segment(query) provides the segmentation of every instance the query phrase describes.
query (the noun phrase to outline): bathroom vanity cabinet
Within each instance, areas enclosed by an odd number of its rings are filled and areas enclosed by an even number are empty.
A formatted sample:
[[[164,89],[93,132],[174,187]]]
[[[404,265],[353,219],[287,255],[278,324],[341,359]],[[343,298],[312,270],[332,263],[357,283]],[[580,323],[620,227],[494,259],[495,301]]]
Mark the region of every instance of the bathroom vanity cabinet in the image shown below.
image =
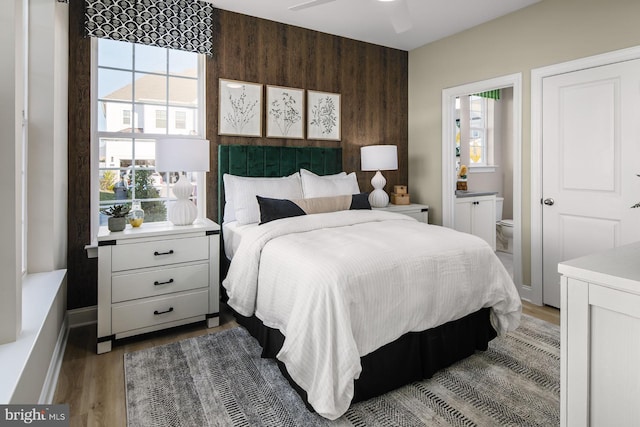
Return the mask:
[[[492,248],[495,252],[496,246],[496,195],[488,195],[464,197],[458,197],[456,200],[454,229],[475,235],[485,240]]]

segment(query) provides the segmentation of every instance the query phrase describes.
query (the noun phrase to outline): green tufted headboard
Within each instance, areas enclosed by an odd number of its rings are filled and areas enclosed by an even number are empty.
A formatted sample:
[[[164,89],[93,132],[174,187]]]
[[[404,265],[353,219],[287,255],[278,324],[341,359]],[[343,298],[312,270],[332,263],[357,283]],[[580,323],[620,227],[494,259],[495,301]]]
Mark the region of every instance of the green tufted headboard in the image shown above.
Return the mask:
[[[218,150],[218,220],[221,225],[224,209],[224,187],[223,174],[228,173],[234,175],[252,177],[280,177],[287,176],[303,168],[320,175],[334,174],[342,171],[342,148],[304,147],[251,146],[239,145],[219,145]]]

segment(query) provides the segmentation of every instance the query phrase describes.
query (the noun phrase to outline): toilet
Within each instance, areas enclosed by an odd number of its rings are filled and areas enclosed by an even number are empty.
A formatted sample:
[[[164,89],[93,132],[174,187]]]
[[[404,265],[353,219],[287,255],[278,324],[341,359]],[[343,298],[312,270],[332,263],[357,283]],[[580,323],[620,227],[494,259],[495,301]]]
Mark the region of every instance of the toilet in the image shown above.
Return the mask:
[[[502,197],[496,197],[496,250],[509,253],[513,253],[513,219],[503,219],[502,217],[504,198]]]

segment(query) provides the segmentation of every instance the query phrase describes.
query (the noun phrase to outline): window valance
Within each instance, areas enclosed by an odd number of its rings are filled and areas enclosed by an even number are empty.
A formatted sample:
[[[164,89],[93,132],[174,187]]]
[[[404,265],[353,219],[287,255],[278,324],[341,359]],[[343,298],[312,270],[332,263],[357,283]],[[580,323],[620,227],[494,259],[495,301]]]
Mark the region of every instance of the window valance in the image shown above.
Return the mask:
[[[85,0],[85,28],[88,36],[138,43],[160,47],[164,47],[212,55],[213,19],[213,6],[209,2],[194,0]]]

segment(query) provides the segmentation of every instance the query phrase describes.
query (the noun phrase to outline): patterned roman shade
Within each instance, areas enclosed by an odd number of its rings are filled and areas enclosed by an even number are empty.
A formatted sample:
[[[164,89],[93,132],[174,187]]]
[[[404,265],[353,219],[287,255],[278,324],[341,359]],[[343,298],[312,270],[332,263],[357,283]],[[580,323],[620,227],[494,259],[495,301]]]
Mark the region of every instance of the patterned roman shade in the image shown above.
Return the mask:
[[[209,2],[194,0],[85,0],[85,27],[88,36],[124,41],[212,55],[213,19],[213,6]]]

